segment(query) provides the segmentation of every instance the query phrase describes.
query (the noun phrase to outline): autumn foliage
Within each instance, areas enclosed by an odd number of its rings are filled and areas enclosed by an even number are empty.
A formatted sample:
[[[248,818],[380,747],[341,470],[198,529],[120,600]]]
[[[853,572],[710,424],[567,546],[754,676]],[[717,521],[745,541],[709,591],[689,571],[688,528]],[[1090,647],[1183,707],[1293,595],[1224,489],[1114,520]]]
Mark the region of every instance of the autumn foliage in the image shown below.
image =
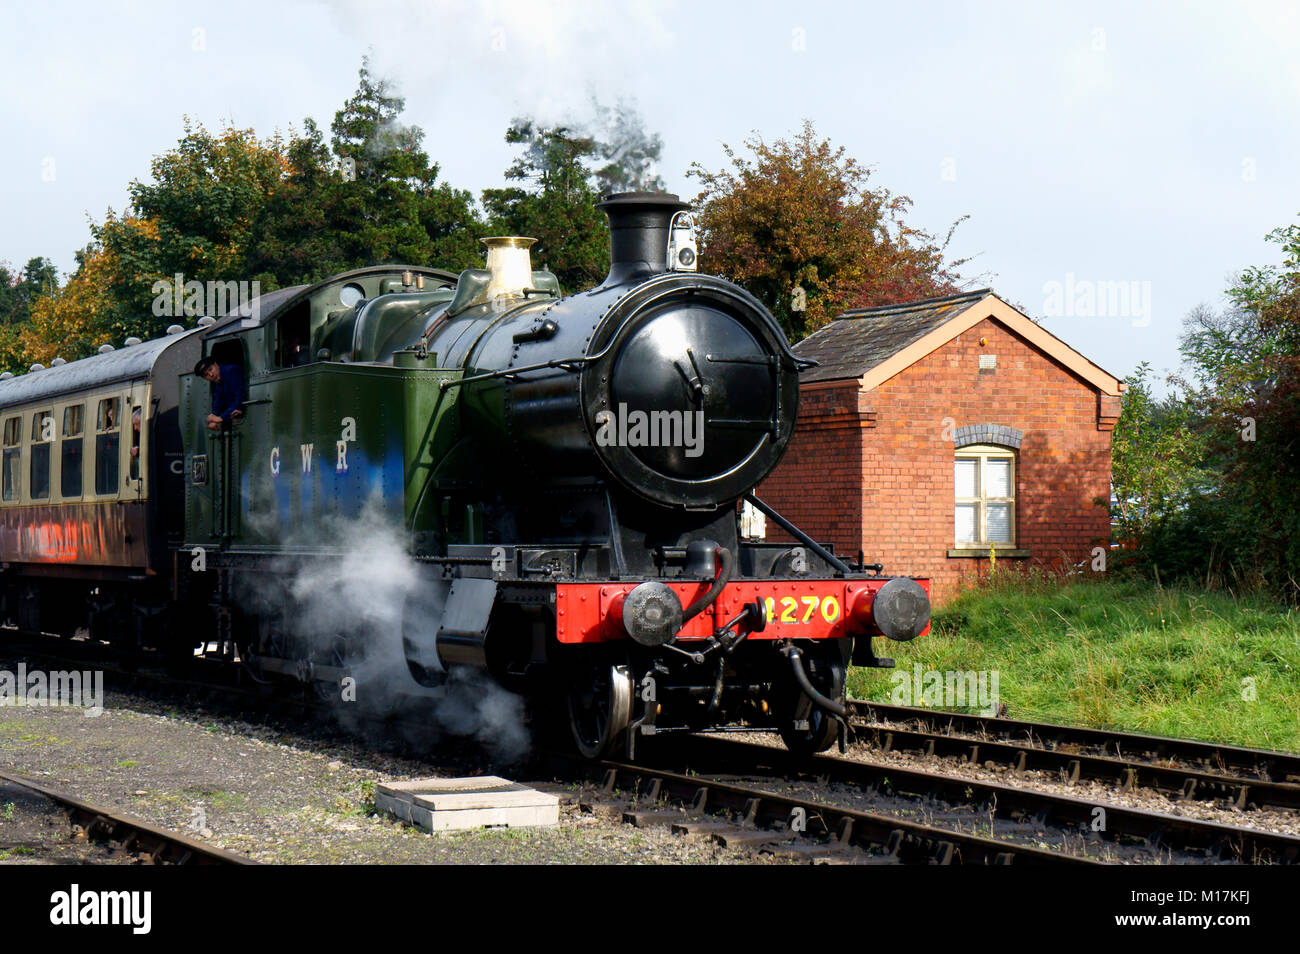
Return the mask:
[[[724,145],[731,167],[715,172],[693,163],[689,173],[703,186],[696,202],[701,240],[700,269],[722,275],[746,287],[776,314],[793,340],[801,339],[846,309],[909,301],[957,292],[955,268],[962,262],[944,263],[944,248],[935,238],[903,221],[911,200],[882,188],[868,188],[869,171],[827,140],[818,140],[812,124],[805,122],[799,135],[769,143],[756,136],[744,142],[752,156],[743,156]]]

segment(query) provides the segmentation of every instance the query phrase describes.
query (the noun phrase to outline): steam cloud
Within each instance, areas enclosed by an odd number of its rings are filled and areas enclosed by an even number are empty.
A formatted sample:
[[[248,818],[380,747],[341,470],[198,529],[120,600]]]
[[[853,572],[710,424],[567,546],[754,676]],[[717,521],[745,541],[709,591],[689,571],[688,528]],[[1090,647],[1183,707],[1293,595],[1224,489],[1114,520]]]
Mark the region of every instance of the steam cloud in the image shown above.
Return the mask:
[[[416,567],[406,550],[403,529],[384,510],[381,499],[374,496],[355,519],[326,518],[307,531],[296,532],[285,542],[288,550],[312,553],[314,557],[287,557],[277,562],[274,573],[258,576],[240,596],[247,610],[260,612],[286,610],[295,654],[328,655],[344,633],[352,639],[345,668],[356,681],[356,707],[368,713],[402,713],[414,704],[422,715],[432,707],[434,730],[474,739],[500,760],[513,761],[527,753],[531,739],[523,721],[523,699],[501,688],[485,673],[468,670],[451,672],[445,685],[437,689],[422,688],[410,674],[402,645],[402,615],[405,602],[421,583]],[[426,622],[432,636],[438,621],[430,616]],[[337,707],[346,722],[350,703]],[[333,554],[333,559],[320,559],[321,552]]]

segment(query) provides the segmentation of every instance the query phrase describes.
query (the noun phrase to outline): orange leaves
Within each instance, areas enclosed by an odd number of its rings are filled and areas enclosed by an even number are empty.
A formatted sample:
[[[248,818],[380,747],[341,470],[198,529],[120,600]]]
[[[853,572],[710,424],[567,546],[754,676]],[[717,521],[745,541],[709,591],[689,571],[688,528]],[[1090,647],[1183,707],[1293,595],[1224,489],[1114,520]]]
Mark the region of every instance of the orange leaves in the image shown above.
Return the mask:
[[[18,352],[13,359],[24,364],[19,370],[26,370],[26,364],[37,361],[47,365],[55,356],[71,359],[88,354],[110,338],[108,325],[112,318],[114,303],[109,292],[110,282],[119,265],[115,256],[98,248],[87,254],[80,269],[71,277],[65,286],[51,295],[38,298],[32,305],[30,321],[17,329]]]
[[[699,179],[703,188],[696,201],[702,242],[701,268],[723,274],[745,286],[773,310],[792,339],[802,338],[848,307],[914,299],[952,291],[954,276],[946,272],[941,249],[929,234],[904,224],[903,215],[911,201],[886,190],[868,188],[869,171],[828,140],[817,140],[813,125],[807,120],[794,138],[767,143],[757,134],[744,142],[752,157],[741,156],[724,145],[730,166],[714,173],[694,163],[689,174]]]

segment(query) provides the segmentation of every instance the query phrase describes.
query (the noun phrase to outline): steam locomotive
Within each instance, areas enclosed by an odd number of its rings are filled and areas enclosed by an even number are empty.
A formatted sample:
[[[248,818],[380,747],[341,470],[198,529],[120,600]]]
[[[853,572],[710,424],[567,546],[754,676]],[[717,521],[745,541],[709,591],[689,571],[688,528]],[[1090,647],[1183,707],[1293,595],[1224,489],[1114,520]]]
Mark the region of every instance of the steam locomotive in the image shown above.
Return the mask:
[[[690,208],[668,193],[623,193],[603,200],[611,232],[611,271],[598,287],[563,297],[554,274],[533,269],[526,237],[489,238],[486,267],[457,274],[414,266],[375,266],[259,296],[196,328],[0,381],[0,594],[5,612],[20,629],[87,634],[131,652],[157,649],[179,662],[206,655],[238,664],[259,680],[305,683],[333,692],[378,644],[401,660],[403,687],[436,695],[460,666],[486,672],[557,720],[584,756],[600,757],[649,735],[739,724],[775,728],[795,752],[823,751],[843,732],[846,667],[893,665],[873,653],[873,637],[909,640],[929,629],[928,583],[842,560],[757,499],[753,489],[779,462],[796,423],[800,361],[761,302],[725,279],[698,274]],[[400,532],[412,577],[391,626],[369,631],[340,621],[336,633],[302,632],[310,608],[288,581],[307,564],[328,573],[345,559],[348,543],[319,529],[377,511]],[[240,414],[210,428],[212,388],[189,368],[208,355],[248,382]],[[784,530],[786,542],[765,542],[754,528],[761,520]]]

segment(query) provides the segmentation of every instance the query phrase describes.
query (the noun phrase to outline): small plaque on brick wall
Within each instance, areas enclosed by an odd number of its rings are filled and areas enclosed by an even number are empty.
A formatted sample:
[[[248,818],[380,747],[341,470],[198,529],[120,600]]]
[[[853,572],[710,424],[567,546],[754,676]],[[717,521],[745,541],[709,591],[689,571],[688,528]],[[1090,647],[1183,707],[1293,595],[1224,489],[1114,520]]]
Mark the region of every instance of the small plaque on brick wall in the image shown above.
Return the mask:
[[[997,360],[996,355],[988,354],[980,354],[978,360],[978,365],[980,370],[992,370],[996,368]]]

